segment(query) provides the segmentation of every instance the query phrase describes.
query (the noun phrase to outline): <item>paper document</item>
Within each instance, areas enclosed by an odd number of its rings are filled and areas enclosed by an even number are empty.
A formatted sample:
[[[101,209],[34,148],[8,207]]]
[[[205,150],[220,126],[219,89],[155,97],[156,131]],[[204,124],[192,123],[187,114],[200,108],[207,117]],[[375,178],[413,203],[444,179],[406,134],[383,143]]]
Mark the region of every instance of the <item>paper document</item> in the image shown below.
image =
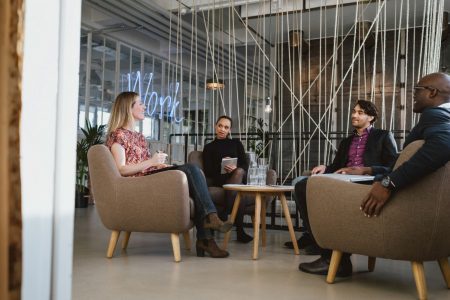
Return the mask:
[[[363,175],[356,175],[344,174],[331,173],[327,174],[323,174],[311,175],[314,176],[321,176],[328,177],[336,179],[341,180],[352,182],[372,181],[373,181],[374,177],[375,176]]]
[[[230,165],[233,166],[237,166],[237,163],[238,159],[236,158],[223,158],[221,164],[221,174],[226,174],[225,167],[226,166]]]

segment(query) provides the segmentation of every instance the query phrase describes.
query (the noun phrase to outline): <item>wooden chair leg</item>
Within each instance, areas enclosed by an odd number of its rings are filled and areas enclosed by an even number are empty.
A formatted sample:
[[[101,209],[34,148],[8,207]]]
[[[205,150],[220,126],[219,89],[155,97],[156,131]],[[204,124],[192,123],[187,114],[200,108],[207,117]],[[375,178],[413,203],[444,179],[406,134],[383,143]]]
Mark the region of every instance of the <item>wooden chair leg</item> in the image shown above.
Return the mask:
[[[180,247],[179,234],[177,233],[171,233],[171,238],[175,262],[180,262],[181,260]]]
[[[412,261],[412,268],[415,281],[418,294],[420,300],[424,300],[427,299],[427,292],[425,276],[423,264],[423,262],[420,262]]]
[[[183,236],[185,244],[185,248],[188,250],[191,250],[191,245],[190,232],[189,230],[185,232],[184,231]]]
[[[438,260],[439,265],[445,281],[446,281],[447,287],[448,288],[450,289],[450,270],[449,263],[447,258],[442,258]]]
[[[110,240],[107,251],[107,258],[112,258],[120,233],[120,231],[114,230],[113,230],[111,234]]]
[[[329,268],[328,273],[326,280],[327,283],[334,283],[334,282],[340,263],[343,253],[342,251],[334,250],[333,250],[332,254]]]
[[[131,233],[132,232],[125,232],[124,238],[122,242],[122,249],[126,249],[128,245],[129,240]]]
[[[376,257],[368,257],[368,268],[369,272],[373,272],[375,267],[376,261]]]

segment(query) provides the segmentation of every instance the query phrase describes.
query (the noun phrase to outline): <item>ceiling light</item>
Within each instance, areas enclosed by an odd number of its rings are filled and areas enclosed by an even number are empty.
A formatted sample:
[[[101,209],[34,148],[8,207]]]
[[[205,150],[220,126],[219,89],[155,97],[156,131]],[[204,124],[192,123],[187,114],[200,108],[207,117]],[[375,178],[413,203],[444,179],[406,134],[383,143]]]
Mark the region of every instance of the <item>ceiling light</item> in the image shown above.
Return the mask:
[[[217,79],[208,79],[206,82],[206,88],[212,90],[214,90],[223,89],[225,85],[223,80]]]
[[[302,53],[306,53],[308,50],[309,45],[308,44],[305,40],[304,38],[304,34],[302,30],[290,30],[289,33],[289,39],[290,47],[297,48],[303,47],[302,48]]]
[[[267,114],[268,113],[272,112],[271,103],[271,99],[272,98],[268,97],[266,99],[266,105],[264,110]]]

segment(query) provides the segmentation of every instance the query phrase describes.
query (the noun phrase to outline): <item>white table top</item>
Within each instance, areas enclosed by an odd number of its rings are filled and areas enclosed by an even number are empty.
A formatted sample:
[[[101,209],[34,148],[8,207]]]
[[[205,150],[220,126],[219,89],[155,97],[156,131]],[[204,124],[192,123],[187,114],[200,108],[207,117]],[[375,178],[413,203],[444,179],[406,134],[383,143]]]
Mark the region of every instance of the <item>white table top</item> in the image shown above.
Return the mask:
[[[256,185],[231,184],[226,184],[222,187],[226,190],[242,191],[249,192],[281,192],[294,191],[294,186],[280,185],[266,185],[262,186]]]

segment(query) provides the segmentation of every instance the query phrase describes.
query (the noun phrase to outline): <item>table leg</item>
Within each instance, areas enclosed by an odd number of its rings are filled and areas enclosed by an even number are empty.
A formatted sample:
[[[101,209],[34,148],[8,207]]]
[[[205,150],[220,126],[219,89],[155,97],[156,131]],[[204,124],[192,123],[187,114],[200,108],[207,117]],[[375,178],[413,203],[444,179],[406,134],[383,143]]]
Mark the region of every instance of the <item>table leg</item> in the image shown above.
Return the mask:
[[[259,237],[259,230],[261,219],[260,221],[261,215],[261,194],[258,192],[256,192],[255,199],[255,216],[254,233],[253,258],[254,260],[258,259],[258,255]]]
[[[291,239],[292,242],[294,247],[294,251],[296,255],[299,255],[300,254],[296,240],[296,239],[289,210],[287,205],[287,201],[285,196],[283,192],[279,193],[280,200],[283,208],[285,218],[288,226]]]
[[[241,194],[242,193],[238,192],[237,193],[232,210],[230,218],[230,222],[234,224],[235,219],[237,214],[240,202]],[[231,230],[226,233],[225,234],[223,244],[223,249],[226,250],[227,248],[228,242],[231,234]]]
[[[262,246],[265,247],[266,245],[266,203],[265,198],[267,197],[262,196],[261,203],[261,226],[262,242]]]

